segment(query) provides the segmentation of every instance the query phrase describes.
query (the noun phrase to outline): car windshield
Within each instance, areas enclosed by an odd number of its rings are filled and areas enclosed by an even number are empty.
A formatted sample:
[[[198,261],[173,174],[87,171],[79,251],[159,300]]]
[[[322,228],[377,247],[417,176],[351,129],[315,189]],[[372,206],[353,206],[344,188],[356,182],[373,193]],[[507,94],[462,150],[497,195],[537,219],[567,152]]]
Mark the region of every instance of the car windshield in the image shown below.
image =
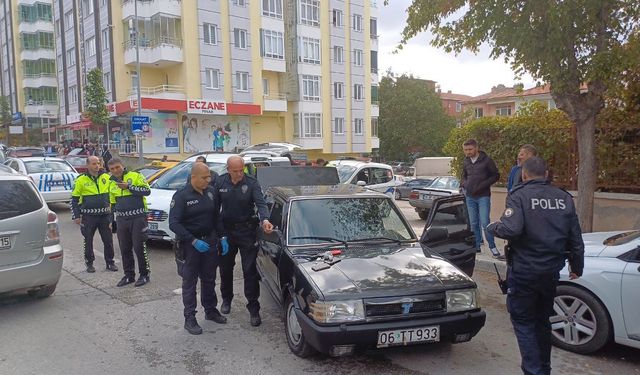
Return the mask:
[[[144,167],[137,170],[137,172],[141,173],[145,178],[145,179],[150,177],[150,176],[154,174],[162,168],[152,167]]]
[[[185,186],[189,175],[191,171],[192,162],[182,162],[161,175],[151,186],[152,188],[170,190],[177,190]],[[206,162],[211,171],[221,174],[226,171],[226,164],[222,163]]]
[[[351,166],[347,165],[336,164],[335,166],[338,172],[340,182],[342,183],[346,183],[356,170],[356,167]]]
[[[73,168],[65,162],[58,161],[44,160],[38,160],[36,161],[27,161],[24,163],[28,174],[38,173],[61,172],[74,172]]]
[[[396,207],[389,198],[385,197],[331,198],[300,200],[292,202],[288,222],[288,245],[305,245],[328,242],[314,237],[332,238],[341,241],[353,241],[385,238],[402,241],[414,239],[413,234],[405,221],[400,215]]]

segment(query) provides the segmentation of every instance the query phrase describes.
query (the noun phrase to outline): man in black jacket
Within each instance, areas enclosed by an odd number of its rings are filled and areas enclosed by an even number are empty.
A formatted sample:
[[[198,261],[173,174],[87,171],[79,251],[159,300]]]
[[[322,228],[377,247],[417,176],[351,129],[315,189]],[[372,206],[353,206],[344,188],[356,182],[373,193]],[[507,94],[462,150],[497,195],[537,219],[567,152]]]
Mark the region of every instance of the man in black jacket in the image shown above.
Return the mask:
[[[484,232],[489,248],[494,258],[504,260],[504,256],[502,256],[496,246],[493,235],[485,230],[490,221],[491,193],[491,185],[498,181],[500,175],[494,161],[484,151],[479,151],[476,139],[469,139],[463,143],[463,149],[465,156],[463,163],[463,167],[462,180],[460,184],[461,192],[465,194],[467,207],[469,215],[470,225],[474,232],[476,243],[476,248],[479,253],[482,242]]]
[[[550,374],[551,332],[550,316],[553,312],[553,304],[560,271],[564,266],[568,256],[570,267],[570,279],[576,279],[582,275],[584,264],[584,246],[572,196],[565,191],[549,184],[546,178],[546,163],[540,157],[531,157],[523,163],[522,172],[523,183],[516,186],[507,197],[506,208],[500,220],[489,225],[487,229],[498,237],[509,240],[510,250],[508,254],[507,290],[507,308],[510,314],[522,358],[521,367],[524,374]]]

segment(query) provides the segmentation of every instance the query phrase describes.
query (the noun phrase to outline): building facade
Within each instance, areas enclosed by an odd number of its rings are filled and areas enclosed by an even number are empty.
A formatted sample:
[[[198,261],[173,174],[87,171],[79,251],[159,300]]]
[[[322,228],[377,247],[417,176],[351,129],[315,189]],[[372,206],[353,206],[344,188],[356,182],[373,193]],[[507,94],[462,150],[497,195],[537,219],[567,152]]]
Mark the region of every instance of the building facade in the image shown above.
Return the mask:
[[[283,141],[300,144],[311,157],[335,154],[347,155],[369,153],[379,145],[377,134],[377,5],[370,0],[137,0],[54,0],[57,77],[60,84],[58,111],[66,132],[75,137],[84,131],[86,136],[107,138],[112,142],[120,143],[133,137],[129,118],[139,110],[152,120],[143,142],[145,153],[189,153],[207,150],[237,151],[255,143]],[[96,129],[82,117],[87,73],[96,66],[102,69],[112,120],[104,129]],[[136,68],[138,59],[141,67],[139,76]],[[137,89],[141,95],[141,104],[137,100]]]

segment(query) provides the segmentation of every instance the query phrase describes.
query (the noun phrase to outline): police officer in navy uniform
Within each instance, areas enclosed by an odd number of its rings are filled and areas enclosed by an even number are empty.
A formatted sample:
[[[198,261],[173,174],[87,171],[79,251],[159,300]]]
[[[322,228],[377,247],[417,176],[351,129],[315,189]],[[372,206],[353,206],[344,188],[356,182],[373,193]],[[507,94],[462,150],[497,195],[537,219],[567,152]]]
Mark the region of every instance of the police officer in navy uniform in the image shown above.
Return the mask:
[[[219,228],[222,232],[221,244],[223,249],[223,254],[220,265],[222,305],[220,310],[224,314],[229,314],[233,297],[233,270],[237,253],[240,252],[244,279],[244,293],[247,300],[247,308],[250,314],[250,325],[255,326],[261,325],[259,297],[260,292],[259,277],[256,266],[257,251],[256,240],[256,231],[259,224],[267,235],[273,231],[273,225],[268,221],[269,211],[260,186],[257,180],[244,173],[245,168],[243,159],[238,156],[232,156],[227,161],[227,173],[218,177],[215,186],[215,190],[221,206],[221,224]]]
[[[563,268],[568,257],[570,269],[570,279],[576,279],[582,275],[584,262],[584,246],[572,196],[565,191],[549,184],[546,178],[547,169],[545,161],[538,157],[531,157],[522,164],[522,178],[524,182],[516,186],[507,197],[506,208],[499,221],[491,223],[487,229],[496,236],[509,241],[507,285],[508,283],[507,304],[522,358],[521,366],[523,373],[529,375],[550,374],[551,326],[549,319],[553,312],[554,297],[559,278],[559,271]]]
[[[176,233],[176,239],[184,252],[184,264],[182,270],[182,295],[183,299],[185,323],[184,327],[190,333],[195,335],[203,333],[196,319],[196,288],[199,277],[201,285],[201,302],[205,312],[205,319],[224,324],[228,320],[217,310],[217,298],[214,288],[219,256],[218,251],[218,237],[216,233],[216,226],[219,210],[217,198],[210,187],[211,174],[207,165],[200,162],[195,162],[192,167],[190,183],[175,193],[170,205],[169,224],[171,230]]]

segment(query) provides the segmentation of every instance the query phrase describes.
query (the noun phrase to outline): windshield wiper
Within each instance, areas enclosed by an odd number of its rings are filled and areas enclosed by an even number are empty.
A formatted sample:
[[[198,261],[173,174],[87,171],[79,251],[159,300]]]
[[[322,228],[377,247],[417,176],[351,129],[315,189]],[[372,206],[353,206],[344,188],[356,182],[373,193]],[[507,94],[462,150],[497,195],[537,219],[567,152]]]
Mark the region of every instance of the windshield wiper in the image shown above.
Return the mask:
[[[361,239],[351,240],[348,242],[364,242],[368,241],[385,240],[391,241],[396,243],[401,244],[406,241],[411,241],[414,239],[406,239],[404,240],[396,239],[388,237],[371,237],[369,238],[365,238]]]
[[[340,240],[332,237],[314,236],[301,236],[299,237],[293,237],[290,239],[314,239],[321,240],[325,241],[338,242],[342,244],[347,248],[348,247],[347,242],[347,241]]]

